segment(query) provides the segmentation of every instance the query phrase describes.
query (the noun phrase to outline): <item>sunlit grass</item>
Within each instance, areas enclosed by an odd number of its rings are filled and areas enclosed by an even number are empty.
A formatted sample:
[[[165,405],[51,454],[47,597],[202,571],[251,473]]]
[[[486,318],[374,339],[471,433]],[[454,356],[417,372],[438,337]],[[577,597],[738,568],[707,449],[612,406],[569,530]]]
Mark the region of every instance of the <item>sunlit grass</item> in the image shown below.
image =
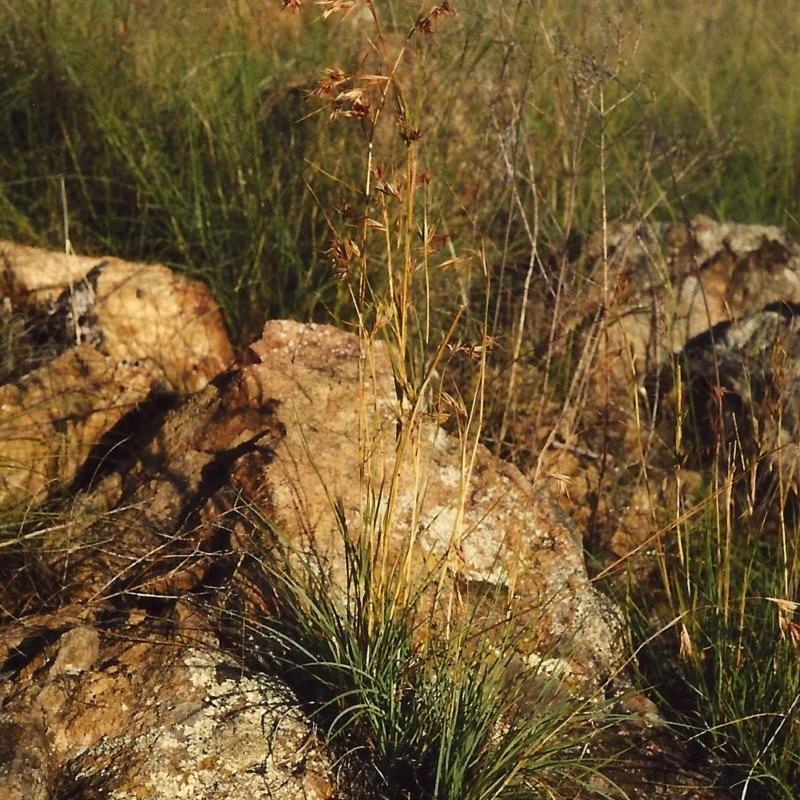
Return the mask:
[[[502,628],[483,622],[466,607],[459,623],[450,627],[435,612],[439,578],[435,571],[409,590],[400,571],[382,575],[370,537],[355,539],[343,529],[345,586],[336,584],[327,564],[308,552],[299,552],[281,532],[255,519],[254,552],[276,610],[274,616],[233,622],[235,628],[243,627],[251,647],[268,670],[277,671],[292,686],[333,752],[347,797],[425,797],[456,800],[489,800],[502,797],[533,798],[569,797],[597,775],[602,763],[590,753],[612,719],[605,702],[568,696],[563,674],[517,663],[518,638],[524,634],[511,622]]]
[[[800,759],[797,746],[800,686],[800,640],[793,589],[798,577],[795,563],[786,563],[776,542],[767,533],[750,535],[743,529],[716,524],[713,514],[680,527],[667,537],[661,563],[663,604],[654,609],[640,596],[634,596],[630,610],[636,637],[645,640],[638,654],[644,683],[654,687],[666,712],[681,735],[702,745],[717,768],[725,770],[738,798],[795,798],[800,781]]]

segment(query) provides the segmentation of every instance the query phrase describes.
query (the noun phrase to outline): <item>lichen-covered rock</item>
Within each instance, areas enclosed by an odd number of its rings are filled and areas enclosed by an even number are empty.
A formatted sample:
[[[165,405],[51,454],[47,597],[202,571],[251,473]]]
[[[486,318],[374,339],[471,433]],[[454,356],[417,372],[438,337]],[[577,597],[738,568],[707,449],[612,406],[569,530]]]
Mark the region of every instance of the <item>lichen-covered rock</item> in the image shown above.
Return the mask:
[[[527,625],[529,650],[568,655],[576,672],[596,678],[617,675],[625,658],[614,608],[593,586],[586,573],[581,536],[547,495],[536,495],[517,469],[492,457],[483,446],[448,435],[427,417],[420,418],[404,452],[397,454],[399,408],[389,354],[381,342],[366,349],[358,338],[333,328],[277,321],[266,324],[262,339],[250,346],[253,363],[238,378],[250,399],[272,397],[286,433],[272,445],[272,458],[254,478],[236,483],[251,487],[251,498],[267,497],[272,516],[280,529],[309,541],[334,570],[343,564],[342,525],[355,534],[377,528],[389,537],[394,559],[403,559],[410,547],[419,570],[445,558],[451,578],[473,587],[494,587],[510,595],[522,625]]]
[[[276,612],[272,579],[263,556],[278,535],[327,566],[333,592],[347,592],[344,541],[379,531],[387,545],[387,566],[407,566],[409,583],[436,576],[440,590],[454,600],[450,612],[499,632],[498,646],[515,646],[511,670],[531,671],[531,714],[537,713],[535,682],[551,667],[564,676],[563,693],[625,692],[627,651],[615,607],[595,589],[587,574],[580,534],[547,495],[536,492],[516,469],[497,460],[476,442],[446,434],[424,408],[410,418],[407,401],[398,399],[388,348],[327,326],[271,321],[240,363],[178,403],[151,416],[146,434],[132,439],[128,456],[105,463],[98,478],[83,485],[68,519],[36,531],[36,558],[3,572],[0,707],[0,794],[15,799],[192,797],[289,800],[335,796],[336,771],[297,699],[269,670],[270,656],[258,654],[260,621]],[[618,701],[629,722],[631,741],[645,740],[658,711],[645,697],[630,694]],[[680,775],[699,788],[705,777]],[[670,754],[681,749],[666,736]],[[510,620],[516,631],[503,637]]]
[[[563,434],[569,438],[579,427],[588,433],[580,442],[569,442],[599,453],[611,441],[629,449],[642,448],[642,432],[649,410],[643,390],[647,381],[662,374],[663,367],[694,337],[723,321],[740,319],[774,302],[800,303],[800,246],[778,227],[716,222],[700,215],[687,222],[610,225],[604,237],[596,236],[584,252],[586,280],[576,291],[571,318],[564,321],[577,335],[573,338],[578,352],[571,357],[582,369],[579,421],[573,420],[572,430]]]
[[[0,386],[0,507],[29,504],[36,498],[42,499],[69,486],[83,470],[102,469],[102,457],[91,458],[94,450],[110,431],[149,397],[153,389],[152,374],[135,363],[115,362],[87,344],[69,349],[45,365],[13,382]]]
[[[324,326],[270,321],[261,340],[251,345],[248,363],[227,373],[171,411],[114,484],[118,493],[113,513],[81,528],[79,519],[66,532],[60,529],[43,542],[56,553],[60,541],[82,542],[81,556],[48,568],[64,576],[60,602],[89,602],[109,591],[172,597],[201,585],[207,573],[245,543],[239,518],[231,509],[243,503],[258,508],[299,547],[313,546],[316,555],[330,564],[334,583],[345,589],[343,525],[354,536],[379,528],[387,537],[390,559],[399,560],[410,554],[409,577],[421,579],[440,567],[467,591],[489,588],[505,593],[528,632],[524,649],[569,657],[576,674],[593,681],[617,675],[625,657],[614,607],[594,588],[586,572],[580,535],[546,495],[537,496],[516,469],[492,457],[481,445],[452,438],[424,415],[417,420],[401,453],[397,445],[398,406],[389,354],[382,342],[365,349],[358,337]]]
[[[0,242],[0,293],[11,312],[29,317],[23,328],[35,330],[40,355],[36,369],[15,375],[0,386],[0,508],[40,501],[96,474],[128,435],[151,427],[147,418],[164,395],[198,390],[231,363],[233,355],[218,308],[203,285],[177,275],[163,266],[134,264],[115,259],[88,259]],[[146,401],[152,407],[138,419],[132,416]]]
[[[275,611],[270,574],[260,556],[281,535],[325,564],[333,581],[331,591],[346,591],[343,541],[379,527],[389,544],[388,563],[410,556],[409,581],[423,580],[435,570],[461,619],[482,622],[481,614],[496,612],[498,625],[516,624],[514,669],[531,670],[534,682],[550,665],[564,676],[564,692],[626,689],[623,669],[628,655],[613,605],[596,590],[587,576],[580,535],[546,495],[537,494],[517,470],[496,460],[480,445],[448,435],[422,412],[405,429],[387,348],[325,326],[271,321],[240,363],[155,420],[152,433],[138,441],[127,459],[114,462],[102,479],[103,502],[91,500],[102,487],[89,483],[66,522],[37,531],[37,558],[3,574],[0,706],[0,794],[13,799],[172,798],[332,798],[337,772],[296,699],[281,681],[264,673],[271,662],[264,643],[250,636]],[[650,701],[631,694],[619,702],[630,724],[628,747],[638,748],[642,775],[647,771],[649,727],[658,715]],[[680,767],[680,778],[696,788],[706,779]],[[269,524],[256,526],[251,512],[257,508]],[[666,736],[670,759],[681,748]],[[97,505],[108,510],[97,516],[83,512]],[[692,797],[722,797],[692,789]],[[613,788],[598,775],[600,790]]]
[[[582,318],[591,320],[607,295],[610,305],[591,334],[598,336],[598,361],[612,370],[617,385],[632,387],[659,370],[671,355],[680,351],[687,341],[720,322],[744,317],[774,302],[800,303],[800,246],[778,227],[718,222],[700,216],[686,222],[612,226],[607,235],[608,262],[603,263],[599,241],[590,246],[587,258],[594,262],[583,306]]]
[[[169,619],[151,619],[137,613],[71,627],[64,616],[45,619],[14,646],[8,656],[38,637],[41,649],[12,678],[0,684],[0,751],[4,756],[0,776],[0,788],[7,800],[32,800],[40,798],[94,798],[170,800],[188,796],[223,800],[234,797],[244,800],[324,800],[331,797],[330,768],[322,745],[288,688],[276,679],[249,673],[223,651],[202,617],[180,603]]]
[[[800,246],[779,227],[717,222],[698,216],[687,225],[658,226],[654,232],[663,245],[664,263],[668,264],[667,292],[655,295],[650,310],[671,321],[660,353],[652,335],[645,347],[659,356],[640,372],[640,384],[648,390],[648,405],[660,414],[659,404],[670,392],[674,398],[679,377],[686,382],[683,398],[685,416],[694,420],[686,429],[681,440],[694,464],[708,463],[707,455],[715,451],[721,459],[746,460],[754,464],[765,455],[760,477],[771,476],[761,488],[768,494],[780,480],[786,492],[796,483],[800,410],[797,406],[799,344],[796,317],[800,294]]]
[[[593,587],[586,574],[580,537],[545,496],[537,498],[517,470],[494,459],[480,445],[451,438],[424,415],[415,422],[404,453],[397,454],[398,406],[388,351],[381,343],[367,348],[359,338],[329,327],[272,321],[241,366],[225,374],[167,414],[157,431],[142,445],[133,462],[121,466],[113,512],[91,520],[77,514],[69,524],[42,533],[40,571],[60,575],[57,602],[71,609],[111,609],[122,604],[157,608],[187,594],[216,596],[254,621],[272,611],[262,598],[268,595],[269,575],[259,572],[259,560],[247,559],[253,532],[241,505],[256,506],[300,548],[313,546],[344,593],[343,526],[355,537],[372,525],[382,526],[390,542],[390,559],[412,558],[409,579],[423,578],[438,566],[465,602],[492,592],[507,601],[494,604],[503,620],[512,606],[523,635],[517,636],[521,659],[538,654],[560,658],[578,683],[595,685],[619,674],[626,657],[614,609]],[[85,614],[78,625],[71,622],[39,660],[21,658],[5,688],[4,710],[33,735],[46,737],[49,754],[41,782],[80,785],[86,797],[99,785],[107,796],[126,798],[143,786],[152,797],[156,783],[162,787],[193,780],[219,781],[222,756],[205,738],[196,742],[186,720],[201,712],[201,698],[214,695],[198,676],[200,653],[220,651],[220,639],[195,633],[195,641],[165,644],[157,626],[101,625]],[[18,618],[36,602],[16,586],[30,586],[31,576],[17,572],[5,589],[4,607]],[[265,783],[251,754],[246,764],[237,759],[221,784],[238,796],[249,797],[234,779]],[[248,700],[249,715],[236,728],[258,733],[261,758],[267,759],[264,729],[256,720],[266,709]],[[242,673],[231,689],[252,699],[258,690]],[[224,743],[229,734],[220,721],[212,738]],[[42,609],[55,602],[39,582]],[[219,675],[224,658],[214,654],[216,667],[201,667]],[[29,647],[6,632],[16,652]],[[244,744],[232,749],[244,759]],[[183,626],[201,632],[201,623]],[[127,711],[109,715],[109,706]]]
[[[691,411],[683,415],[688,454],[698,464],[707,466],[715,460],[724,472],[740,470],[743,464],[755,470],[756,481],[749,484],[751,500],[765,508],[769,504],[781,509],[789,498],[800,494],[800,306],[777,302],[738,320],[720,323],[688,341],[674,363],[665,367],[652,390],[670,388],[679,380],[684,383],[684,404]]]
[[[726,392],[742,382],[753,347],[732,341],[751,336],[744,331],[762,327],[761,339],[773,326],[774,315],[757,316],[763,309],[800,303],[800,246],[778,227],[712,221],[702,215],[683,222],[611,225],[589,243],[578,272],[587,273],[572,302],[571,328],[576,349],[569,357],[577,372],[570,407],[558,417],[560,450],[552,447],[543,459],[542,473],[556,475],[571,492],[563,499],[594,544],[599,541],[617,556],[626,558],[647,544],[663,523],[659,513],[664,507],[691,506],[700,499],[692,487],[702,486],[702,477],[696,470],[708,463],[702,452],[690,452],[696,442],[707,448],[697,430],[675,431],[673,410],[680,404],[679,415],[688,413],[687,395],[679,393],[680,362],[688,356],[694,397],[701,417],[711,420],[704,407],[713,392]],[[743,433],[754,420],[764,447],[749,450],[763,454],[778,445],[781,461],[795,459],[790,445],[792,422],[775,431],[776,408],[767,403],[743,401]],[[731,342],[706,349],[706,357],[697,357],[705,332],[717,327]],[[726,362],[725,375],[720,381],[712,364],[715,354]],[[687,459],[693,469],[687,472],[674,469],[676,458]],[[732,392],[726,401],[728,422],[738,393]],[[785,379],[791,368],[782,357],[780,371]],[[757,372],[764,373],[765,360],[759,354]],[[769,346],[757,345],[765,357]],[[708,425],[700,433],[714,433]],[[793,468],[782,473],[791,478]]]
[[[218,307],[203,284],[178,275],[164,266],[132,263],[111,257],[101,258],[78,257],[0,241],[0,295],[8,299],[14,309],[38,310],[47,335],[64,349],[84,343],[92,346],[114,363],[139,363],[153,375],[153,381],[164,388],[180,392],[196,391],[230,364],[233,354]]]

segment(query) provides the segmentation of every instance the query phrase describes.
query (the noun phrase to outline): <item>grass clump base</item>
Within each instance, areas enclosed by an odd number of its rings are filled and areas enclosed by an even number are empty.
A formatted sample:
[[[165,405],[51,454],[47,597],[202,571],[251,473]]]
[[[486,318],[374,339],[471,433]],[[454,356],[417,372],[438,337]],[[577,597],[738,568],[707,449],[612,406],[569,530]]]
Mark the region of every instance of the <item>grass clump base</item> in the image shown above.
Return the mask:
[[[639,597],[631,598],[629,606],[643,684],[655,687],[663,710],[682,737],[702,746],[709,760],[723,775],[735,798],[785,800],[797,797],[800,781],[800,633],[796,599],[798,568],[796,524],[790,524],[790,512],[780,517],[776,527],[765,523],[762,511],[753,504],[735,517],[734,494],[742,485],[729,470],[709,498],[664,532],[657,542],[661,601],[655,606]]]
[[[594,746],[612,720],[606,702],[571,696],[563,674],[546,669],[547,659],[537,659],[521,669],[517,645],[521,634],[510,619],[503,630],[482,620],[465,604],[446,621],[441,576],[434,571],[411,590],[400,568],[381,577],[380,558],[370,537],[353,538],[343,530],[345,586],[335,584],[329,565],[308,551],[300,552],[262,518],[256,521],[259,568],[265,576],[272,617],[246,621],[245,633],[264,667],[281,675],[291,685],[313,721],[324,734],[335,760],[342,796],[370,798],[435,798],[439,800],[492,800],[496,798],[569,798],[591,785],[594,797],[620,797],[600,775],[600,760],[592,756]]]

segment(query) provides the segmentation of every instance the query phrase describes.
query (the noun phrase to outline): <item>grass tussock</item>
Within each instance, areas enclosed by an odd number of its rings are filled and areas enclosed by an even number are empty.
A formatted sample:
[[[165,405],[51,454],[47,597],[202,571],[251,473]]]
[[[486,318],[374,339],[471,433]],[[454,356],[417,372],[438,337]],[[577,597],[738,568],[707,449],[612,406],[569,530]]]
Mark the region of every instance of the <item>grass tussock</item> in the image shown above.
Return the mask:
[[[333,580],[329,566],[308,552],[299,553],[290,540],[263,520],[255,526],[270,544],[257,555],[277,611],[271,618],[246,621],[245,626],[260,663],[282,675],[291,684],[326,739],[336,761],[341,791],[348,797],[471,799],[569,797],[594,780],[598,796],[610,796],[611,786],[598,777],[600,762],[590,750],[611,719],[605,704],[569,696],[564,691],[564,677],[544,660],[522,668],[515,653],[521,632],[509,624],[500,632],[467,613],[457,624],[445,625],[440,615],[420,610],[437,606],[439,575],[430,574],[409,593],[409,582],[399,569],[391,578],[378,573],[380,561],[373,536],[355,539],[343,529],[345,587]]]
[[[419,464],[424,426],[433,415],[452,414],[461,444],[462,476],[450,546],[456,552],[460,545],[459,505],[466,502],[475,449],[481,437],[486,360],[490,348],[487,303],[468,343],[460,337],[466,308],[436,308],[437,285],[471,267],[486,270],[481,251],[462,254],[437,237],[430,186],[435,177],[423,167],[429,154],[423,142],[424,94],[415,82],[425,54],[414,47],[418,38],[434,39],[455,13],[447,2],[416,18],[396,43],[384,30],[383,17],[373,3],[367,3],[380,71],[347,73],[330,68],[312,93],[331,122],[348,122],[364,139],[360,183],[353,186],[335,174],[347,199],[337,217],[328,216],[332,239],[329,252],[341,281],[352,298],[357,330],[368,346],[379,339],[389,344],[397,397],[394,466],[385,477],[371,436],[376,424],[367,357],[361,390],[359,435],[362,496],[359,530],[354,530],[333,497],[345,563],[343,585],[337,585],[335,570],[312,550],[303,550],[262,519],[270,547],[258,557],[277,610],[272,618],[250,624],[269,661],[292,683],[338,758],[347,796],[473,798],[569,796],[598,771],[585,749],[608,721],[588,699],[563,696],[564,675],[518,664],[517,641],[526,634],[510,619],[498,626],[459,602],[446,556],[420,577],[413,521],[399,553],[393,550],[403,468]],[[448,397],[439,388],[451,357],[467,350],[474,361],[473,395]],[[334,2],[325,9],[332,15],[348,9]]]
[[[764,517],[754,478],[761,465],[756,461],[748,465],[749,476],[730,464],[727,469],[715,468],[705,498],[693,507],[675,509],[674,521],[654,539],[659,603],[655,605],[636,594],[627,601],[643,684],[656,687],[662,707],[684,737],[701,745],[740,798],[794,798],[800,785],[800,759],[798,755],[798,700],[800,689],[800,629],[797,622],[797,593],[800,574],[797,519],[790,506],[771,508],[771,523]]]

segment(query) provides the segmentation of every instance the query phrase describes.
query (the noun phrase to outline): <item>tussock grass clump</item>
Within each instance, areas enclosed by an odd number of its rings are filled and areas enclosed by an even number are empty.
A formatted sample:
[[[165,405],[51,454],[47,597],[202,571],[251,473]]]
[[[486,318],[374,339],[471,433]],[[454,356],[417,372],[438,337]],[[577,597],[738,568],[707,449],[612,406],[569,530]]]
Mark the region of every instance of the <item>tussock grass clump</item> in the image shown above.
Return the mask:
[[[800,783],[800,759],[798,755],[798,698],[800,691],[800,641],[796,619],[797,602],[787,598],[779,554],[773,548],[753,541],[720,540],[717,530],[694,526],[681,534],[686,551],[664,554],[663,575],[669,603],[655,623],[658,633],[647,639],[639,655],[644,681],[658,687],[661,703],[682,736],[702,744],[717,767],[725,772],[740,798],[794,798]]]
[[[677,518],[653,540],[660,575],[657,606],[635,593],[628,605],[643,683],[654,687],[666,712],[682,737],[700,744],[739,798],[794,799],[800,786],[800,725],[800,627],[797,621],[797,591],[800,574],[797,523],[788,507],[765,518],[756,480],[743,481],[740,464],[725,471],[715,468],[706,498],[693,508],[678,510]],[[743,476],[756,475],[759,465],[757,459]]]
[[[436,306],[437,291],[454,278],[469,286],[471,269],[489,283],[483,251],[474,248],[462,255],[452,242],[437,236],[430,148],[423,133],[429,94],[415,79],[425,72],[426,54],[455,12],[447,2],[411,19],[402,39],[389,37],[376,3],[364,2],[378,70],[327,70],[313,92],[331,123],[348,123],[356,136],[363,136],[361,183],[354,186],[335,174],[328,177],[341,184],[345,201],[336,214],[327,215],[332,241],[328,252],[353,302],[356,333],[365,341],[363,373],[370,372],[370,347],[377,339],[386,342],[391,355],[396,395],[393,466],[386,471],[382,446],[372,441],[376,410],[369,374],[363,374],[359,397],[359,477],[362,500],[356,531],[326,485],[326,475],[319,476],[337,518],[344,566],[328,564],[311,544],[307,550],[262,519],[256,523],[257,556],[276,613],[270,618],[244,622],[261,646],[267,664],[288,679],[325,735],[340,764],[346,796],[491,800],[503,797],[569,797],[599,773],[589,746],[609,722],[607,702],[571,695],[560,672],[546,672],[546,659],[520,664],[518,640],[531,634],[516,627],[513,616],[498,624],[460,601],[449,557],[432,556],[422,564],[413,521],[399,553],[393,550],[403,468],[416,468],[414,506],[418,514],[424,499],[424,470],[420,464],[422,424],[449,414],[461,444],[462,472],[453,505],[452,552],[457,552],[463,535],[461,521],[482,426],[487,357],[494,343],[488,333],[488,286],[484,286],[484,308]],[[469,356],[474,372],[472,394],[446,394],[448,363],[458,354]],[[350,4],[325,3],[325,15],[347,14]],[[600,793],[611,785],[599,778]]]
[[[564,694],[564,676],[536,665],[522,670],[515,660],[516,639],[523,634],[510,624],[501,632],[467,615],[448,627],[442,617],[422,610],[436,605],[437,573],[410,590],[401,569],[388,576],[379,574],[380,557],[370,536],[355,540],[343,529],[346,587],[335,585],[328,566],[308,552],[300,552],[263,520],[258,526],[270,544],[259,557],[277,613],[271,619],[247,620],[245,630],[263,664],[285,677],[326,739],[337,764],[340,790],[348,797],[468,799],[569,797],[593,780],[597,796],[606,796],[612,787],[597,776],[600,765],[591,748],[611,719],[604,705]]]

